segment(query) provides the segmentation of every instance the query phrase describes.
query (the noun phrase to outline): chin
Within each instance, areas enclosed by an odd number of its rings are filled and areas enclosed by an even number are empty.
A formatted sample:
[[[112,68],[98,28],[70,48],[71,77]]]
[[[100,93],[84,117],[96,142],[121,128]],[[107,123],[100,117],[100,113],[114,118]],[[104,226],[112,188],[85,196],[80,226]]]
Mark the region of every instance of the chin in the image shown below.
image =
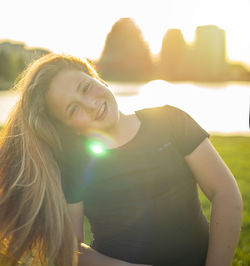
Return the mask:
[[[118,115],[115,116],[111,118],[113,119],[108,121],[110,122],[106,124],[106,125],[103,129],[103,130],[108,132],[109,131],[110,131],[118,126],[119,122],[118,124],[120,116]]]

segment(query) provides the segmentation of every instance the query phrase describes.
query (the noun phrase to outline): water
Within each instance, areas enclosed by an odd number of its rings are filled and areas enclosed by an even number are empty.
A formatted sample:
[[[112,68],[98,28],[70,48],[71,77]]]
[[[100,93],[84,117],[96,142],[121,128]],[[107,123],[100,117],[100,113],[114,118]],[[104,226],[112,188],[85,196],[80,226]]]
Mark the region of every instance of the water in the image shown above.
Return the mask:
[[[211,133],[234,134],[242,135],[249,134],[250,136],[249,125],[250,89],[250,83],[234,83],[234,82],[219,84],[219,85],[187,83],[170,83],[160,80],[155,80],[148,83],[134,83],[130,84],[118,83],[111,83],[111,89],[115,94],[119,106],[122,112],[128,114],[138,109],[163,105],[167,104],[175,106],[185,111],[189,114],[206,130]],[[13,92],[0,92],[0,124],[4,123],[11,108],[18,99],[18,95]]]
[[[0,125],[4,124],[6,120],[9,113],[10,113],[11,109],[14,105],[16,102],[18,98],[18,94],[14,92],[6,91],[0,91]]]

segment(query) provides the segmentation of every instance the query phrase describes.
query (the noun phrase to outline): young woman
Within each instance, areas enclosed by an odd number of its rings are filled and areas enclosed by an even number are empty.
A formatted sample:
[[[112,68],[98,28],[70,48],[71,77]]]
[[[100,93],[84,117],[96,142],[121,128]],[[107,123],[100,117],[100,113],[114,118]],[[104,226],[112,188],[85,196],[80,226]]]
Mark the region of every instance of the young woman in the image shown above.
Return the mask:
[[[0,229],[2,257],[5,265],[15,265],[21,260],[31,257],[34,265],[53,263],[58,266],[81,265],[123,266],[128,265],[179,266],[183,265],[230,266],[239,236],[241,223],[242,202],[239,190],[232,174],[211,144],[208,133],[203,129],[185,112],[170,105],[140,110],[131,115],[125,115],[119,111],[116,100],[105,82],[101,80],[88,62],[70,56],[49,54],[37,60],[24,73],[22,78],[16,85],[20,92],[20,98],[2,132],[0,151]],[[197,182],[211,203],[211,219],[209,227],[201,209],[197,193]],[[90,247],[84,244],[83,223],[84,214],[89,218],[94,238]],[[98,149],[98,154],[91,152],[91,145]]]

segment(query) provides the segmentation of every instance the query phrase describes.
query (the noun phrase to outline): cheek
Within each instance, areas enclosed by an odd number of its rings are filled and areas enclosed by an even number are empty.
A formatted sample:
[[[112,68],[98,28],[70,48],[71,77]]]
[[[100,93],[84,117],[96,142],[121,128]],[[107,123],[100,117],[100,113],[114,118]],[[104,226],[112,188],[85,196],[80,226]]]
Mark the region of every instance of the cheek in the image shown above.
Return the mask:
[[[101,96],[110,97],[111,91],[106,87],[105,86],[105,85],[101,83],[97,83],[95,87],[94,85],[92,88],[92,92],[93,92],[95,96],[99,97]]]
[[[80,113],[73,118],[75,119],[72,119],[71,126],[72,124],[73,128],[78,129],[82,129],[88,126],[89,122],[89,120],[87,116],[83,114],[80,114]]]

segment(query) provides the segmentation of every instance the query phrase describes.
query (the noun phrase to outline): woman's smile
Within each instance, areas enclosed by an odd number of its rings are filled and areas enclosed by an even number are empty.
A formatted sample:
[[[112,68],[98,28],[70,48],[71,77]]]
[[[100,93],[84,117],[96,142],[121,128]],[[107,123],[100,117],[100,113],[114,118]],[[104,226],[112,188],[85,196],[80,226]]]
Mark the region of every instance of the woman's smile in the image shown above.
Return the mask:
[[[96,118],[96,120],[100,120],[104,119],[107,113],[107,105],[105,101],[104,104],[102,104],[101,108],[100,108]]]

